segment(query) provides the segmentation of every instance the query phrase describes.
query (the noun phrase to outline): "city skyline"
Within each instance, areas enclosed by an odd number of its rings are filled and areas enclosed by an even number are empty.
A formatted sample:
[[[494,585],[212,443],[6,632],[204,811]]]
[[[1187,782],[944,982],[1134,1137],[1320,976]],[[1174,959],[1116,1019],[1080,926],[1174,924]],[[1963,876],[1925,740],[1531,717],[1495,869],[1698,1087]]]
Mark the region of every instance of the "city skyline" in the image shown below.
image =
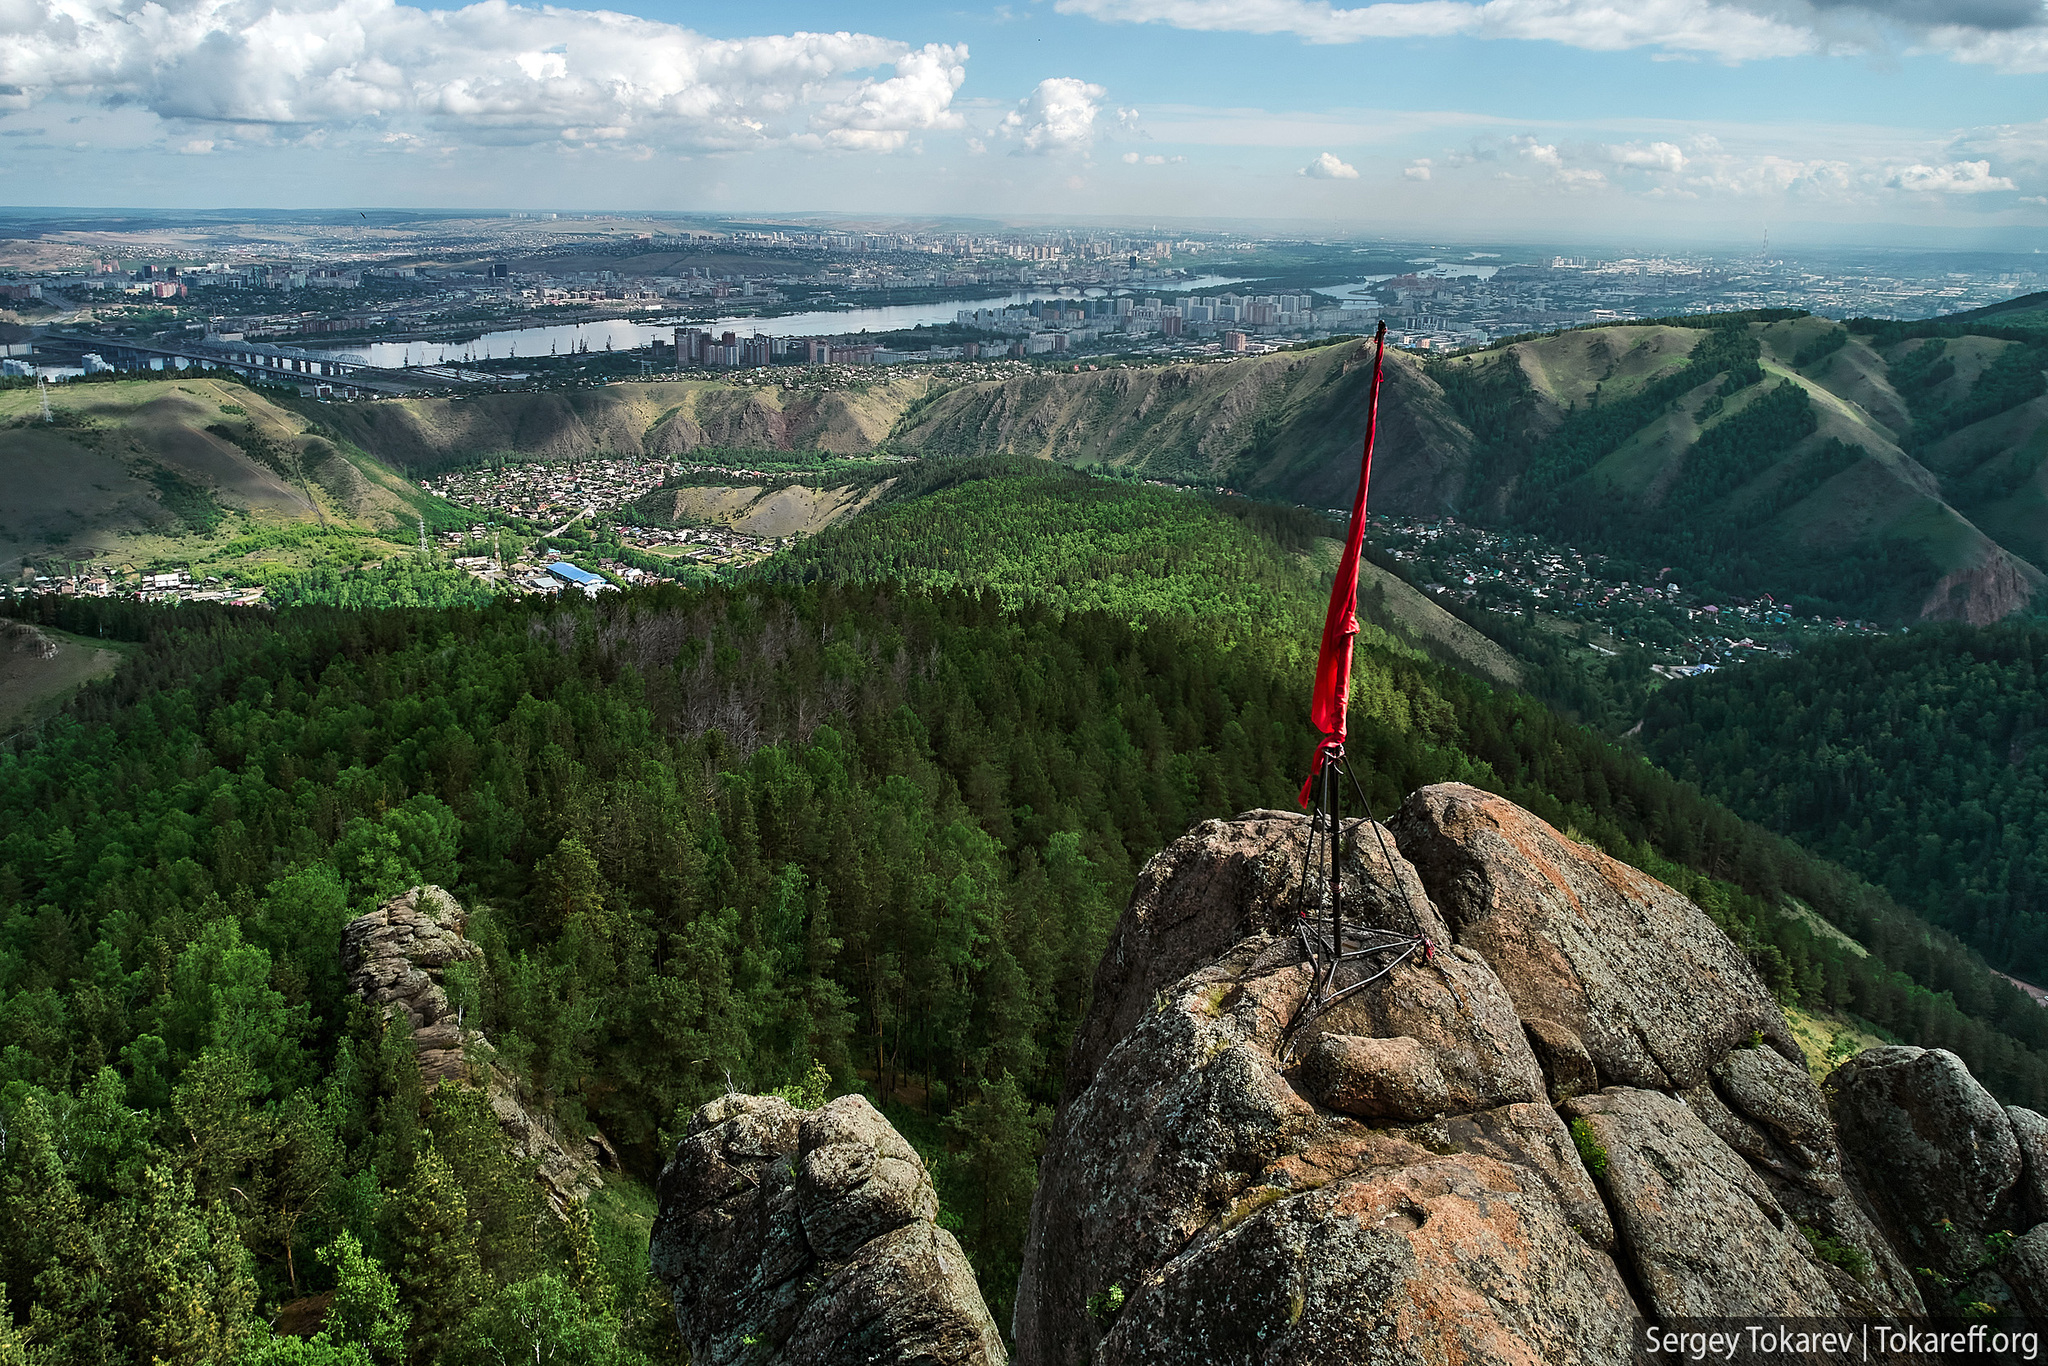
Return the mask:
[[[968,9],[916,4],[852,15],[842,6],[786,2],[734,12],[652,1],[604,6],[416,6],[380,0],[178,0],[131,10],[112,0],[26,0],[0,15],[0,163],[14,206],[536,208],[1263,219],[1476,237],[1554,233],[1755,241],[1769,225],[1786,240],[1975,239],[2048,225],[2048,20],[2032,0],[1838,4],[1666,0],[1625,7],[1585,0],[1414,0],[1349,7],[1290,0],[1058,0]]]

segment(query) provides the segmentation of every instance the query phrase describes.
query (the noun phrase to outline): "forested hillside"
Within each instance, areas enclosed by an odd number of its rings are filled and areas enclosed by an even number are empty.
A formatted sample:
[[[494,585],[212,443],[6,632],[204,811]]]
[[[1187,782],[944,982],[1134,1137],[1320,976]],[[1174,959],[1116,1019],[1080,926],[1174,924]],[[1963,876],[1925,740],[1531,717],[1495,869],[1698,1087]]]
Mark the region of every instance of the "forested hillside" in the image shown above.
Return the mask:
[[[55,1360],[394,1360],[461,1362],[576,1348],[627,1361],[669,1352],[662,1305],[649,1300],[630,1181],[590,1225],[559,1226],[529,1201],[479,1108],[450,1093],[421,1097],[407,1034],[353,1005],[339,978],[335,938],[346,919],[422,878],[457,892],[484,957],[469,1009],[539,1105],[568,1127],[601,1125],[634,1175],[651,1178],[689,1108],[724,1089],[800,1085],[821,1064],[835,1087],[866,1086],[937,1161],[942,1197],[1000,1319],[1006,1317],[1042,1126],[1108,925],[1143,860],[1198,818],[1290,802],[1309,748],[1301,711],[1313,637],[1288,610],[1303,581],[1287,519],[1148,489],[1186,512],[1116,546],[1106,590],[1059,534],[1079,517],[1114,517],[1135,490],[1112,485],[1094,508],[1064,497],[1000,500],[969,481],[951,489],[962,542],[1006,548],[960,588],[817,583],[639,591],[585,603],[513,601],[435,611],[160,609],[73,599],[19,607],[68,630],[144,640],[139,656],[32,747],[0,759],[0,1165],[0,1267],[19,1334]],[[1370,631],[1361,644],[1350,748],[1381,811],[1421,783],[1456,778],[1498,791],[1681,886],[1731,931],[1783,999],[1852,1011],[1905,1038],[1953,1048],[2013,1102],[2048,1102],[2048,1016],[1874,889],[1812,859],[1524,697],[1493,690]],[[820,537],[803,573],[918,577],[917,556],[859,564],[858,521]],[[326,1358],[265,1339],[272,1311],[333,1289]],[[1236,536],[1275,534],[1230,594],[1199,584]],[[1865,957],[1803,918],[1794,897],[1869,946]],[[1048,581],[1027,545],[1077,577]]]
[[[1994,628],[1921,630],[1875,642],[1845,642],[1664,689],[1644,721],[1644,741],[1652,756],[1748,816],[1784,833],[1886,887],[1896,899],[1975,945],[1999,966],[2035,982],[2048,980],[2048,748],[2048,630],[2018,624]]]
[[[757,577],[783,583],[890,581],[929,590],[988,585],[1008,607],[1045,606],[1060,612],[1095,609],[1128,616],[1134,625],[1178,615],[1201,621],[1224,642],[1317,636],[1335,566],[1342,526],[1319,513],[1239,498],[1217,498],[1126,479],[1107,479],[1015,459],[1008,461],[928,461],[890,484],[874,510],[760,564]],[[1522,681],[1522,665],[1506,650],[1378,565],[1362,565],[1359,613],[1373,641],[1402,643],[1482,678],[1515,686]]]

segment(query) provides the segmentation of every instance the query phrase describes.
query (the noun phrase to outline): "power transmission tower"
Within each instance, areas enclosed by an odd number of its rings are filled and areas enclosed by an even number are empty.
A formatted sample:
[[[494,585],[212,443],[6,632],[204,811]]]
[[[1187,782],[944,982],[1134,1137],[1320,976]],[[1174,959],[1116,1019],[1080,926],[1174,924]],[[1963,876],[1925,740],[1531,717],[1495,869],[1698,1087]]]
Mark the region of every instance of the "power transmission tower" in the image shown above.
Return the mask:
[[[428,553],[427,533],[425,527],[423,513],[418,518],[419,531],[418,538],[419,553],[423,556]]]

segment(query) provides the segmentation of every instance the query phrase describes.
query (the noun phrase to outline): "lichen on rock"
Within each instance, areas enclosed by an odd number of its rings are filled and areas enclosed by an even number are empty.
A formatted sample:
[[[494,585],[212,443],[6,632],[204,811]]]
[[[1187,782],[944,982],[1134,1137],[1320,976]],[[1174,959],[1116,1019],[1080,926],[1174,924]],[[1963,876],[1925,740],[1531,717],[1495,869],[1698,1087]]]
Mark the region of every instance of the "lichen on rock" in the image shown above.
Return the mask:
[[[1842,1063],[1827,1079],[1832,1111],[1849,1164],[1870,1198],[1887,1235],[1913,1262],[1957,1281],[1973,1277],[1983,1267],[1986,1237],[2027,1223],[2020,1183],[2025,1168],[2023,1150],[2010,1116],[1953,1053],[1940,1049],[1887,1047],[1867,1050]]]
[[[1305,867],[1306,820],[1266,810],[1199,826],[1148,863],[1103,960],[1041,1171],[1014,1325],[1019,1359],[1054,1366],[1101,1362],[1621,1362],[1634,1358],[1646,1318],[1670,1315],[1912,1313],[1922,1308],[1912,1281],[1866,1217],[1845,1177],[1832,1122],[1778,1008],[1741,951],[1691,901],[1493,795],[1453,783],[1419,790],[1384,827],[1348,826],[1344,870],[1347,913],[1434,945],[1328,1009],[1305,1011],[1312,973],[1291,930],[1297,910],[1326,894]],[[1088,1311],[1114,1286],[1125,1299],[1113,1321]],[[1568,1118],[1603,1159],[1589,1170]]]
[[[659,1181],[660,1209],[651,1239],[652,1268],[667,1285],[692,1362],[705,1366],[855,1366],[921,1363],[925,1366],[1001,1366],[1008,1359],[963,1251],[950,1233],[936,1225],[937,1197],[922,1160],[865,1099],[849,1095],[807,1112],[778,1097],[732,1094],[699,1108]]]

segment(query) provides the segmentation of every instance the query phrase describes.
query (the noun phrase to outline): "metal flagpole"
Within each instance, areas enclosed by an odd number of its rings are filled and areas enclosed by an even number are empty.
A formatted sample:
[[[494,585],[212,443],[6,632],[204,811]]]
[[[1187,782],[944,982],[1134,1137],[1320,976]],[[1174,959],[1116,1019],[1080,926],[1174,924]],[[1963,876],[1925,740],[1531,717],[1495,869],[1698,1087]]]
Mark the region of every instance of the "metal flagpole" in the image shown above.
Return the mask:
[[[1311,719],[1320,734],[1309,775],[1299,796],[1311,813],[1297,895],[1296,935],[1312,968],[1310,988],[1290,1028],[1282,1063],[1288,1059],[1302,1028],[1322,1012],[1420,954],[1424,962],[1433,960],[1434,948],[1421,934],[1379,929],[1366,924],[1361,914],[1356,932],[1347,936],[1342,893],[1343,857],[1341,782],[1348,778],[1357,792],[1363,821],[1371,823],[1391,872],[1393,859],[1346,755],[1347,709],[1353,645],[1357,631],[1357,587],[1385,350],[1385,321],[1376,329],[1373,372],[1359,478],[1345,544],[1324,625],[1311,708]],[[1311,901],[1318,835],[1327,842],[1330,920],[1328,940],[1323,939]],[[1338,973],[1347,961],[1371,969],[1355,981],[1340,985]]]

